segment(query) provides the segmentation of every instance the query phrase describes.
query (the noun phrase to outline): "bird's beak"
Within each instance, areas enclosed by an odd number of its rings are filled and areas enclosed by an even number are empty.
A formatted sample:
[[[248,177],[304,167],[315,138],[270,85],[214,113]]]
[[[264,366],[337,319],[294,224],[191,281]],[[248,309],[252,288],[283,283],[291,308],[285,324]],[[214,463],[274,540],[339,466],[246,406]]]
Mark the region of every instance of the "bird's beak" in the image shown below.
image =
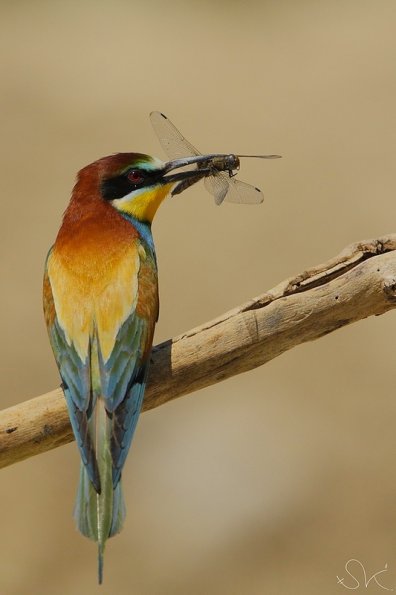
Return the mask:
[[[192,165],[197,164],[197,169],[180,172],[175,173],[169,176],[167,175],[163,178],[170,181],[174,180],[176,181],[185,179],[193,176],[200,175],[201,178],[211,171],[206,166],[211,162],[212,155],[200,155],[198,156],[194,156],[177,159],[167,162],[164,167],[163,172],[165,175],[174,170]]]
[[[213,170],[208,167],[213,157],[212,155],[200,155],[176,159],[166,163],[163,170],[163,182],[167,184],[173,182],[178,184],[173,189],[171,193],[172,195],[179,194],[186,189],[211,173]],[[197,168],[168,174],[177,169],[197,164]]]

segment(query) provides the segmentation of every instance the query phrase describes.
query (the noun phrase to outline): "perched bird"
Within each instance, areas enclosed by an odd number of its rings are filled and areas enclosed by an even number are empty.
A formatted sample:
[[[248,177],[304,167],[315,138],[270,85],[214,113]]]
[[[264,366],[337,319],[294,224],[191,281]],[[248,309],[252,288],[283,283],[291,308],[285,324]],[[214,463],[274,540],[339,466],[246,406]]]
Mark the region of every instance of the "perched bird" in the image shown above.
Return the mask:
[[[204,168],[174,172],[177,168],[195,163],[198,158],[181,159],[164,163],[155,158],[139,153],[119,153],[98,160],[80,171],[57,238],[47,257],[44,279],[44,312],[51,344],[59,370],[73,430],[82,460],[80,478],[74,513],[78,530],[98,544],[98,581],[103,582],[103,557],[106,540],[121,530],[125,515],[121,484],[121,476],[141,408],[148,371],[154,330],[159,310],[156,257],[150,225],[160,204],[173,189],[179,192],[211,172]]]

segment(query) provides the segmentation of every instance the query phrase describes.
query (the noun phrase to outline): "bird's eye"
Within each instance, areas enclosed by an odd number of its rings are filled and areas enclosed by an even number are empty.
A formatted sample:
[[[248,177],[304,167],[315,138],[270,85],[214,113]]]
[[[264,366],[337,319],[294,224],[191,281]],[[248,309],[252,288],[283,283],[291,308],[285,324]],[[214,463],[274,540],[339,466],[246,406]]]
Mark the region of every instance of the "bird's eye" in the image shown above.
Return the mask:
[[[142,171],[136,170],[132,170],[127,173],[128,180],[134,184],[138,184],[144,181],[144,177],[141,172]]]

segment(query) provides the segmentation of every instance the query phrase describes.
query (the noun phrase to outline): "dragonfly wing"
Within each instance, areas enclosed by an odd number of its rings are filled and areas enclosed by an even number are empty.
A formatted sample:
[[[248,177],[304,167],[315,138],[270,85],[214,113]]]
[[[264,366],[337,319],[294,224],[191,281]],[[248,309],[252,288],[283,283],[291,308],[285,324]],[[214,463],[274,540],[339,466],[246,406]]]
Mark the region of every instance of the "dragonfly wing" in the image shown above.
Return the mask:
[[[231,177],[226,172],[221,172],[216,175],[206,177],[204,183],[208,192],[214,196],[216,204],[219,205],[224,201],[235,203],[250,204],[258,204],[263,202],[264,197],[260,189]]]
[[[157,111],[153,111],[150,115],[151,123],[162,147],[169,159],[175,159],[190,156],[202,155],[191,143],[189,143],[183,136],[169,119],[163,114]]]
[[[228,191],[225,197],[226,202],[249,204],[258,204],[264,202],[264,196],[260,189],[244,182],[237,180],[234,178],[230,178],[228,181]]]
[[[235,203],[254,204],[262,203],[264,199],[262,192],[258,188],[230,177],[227,172],[219,172],[212,176],[205,177],[205,186],[209,193],[214,196],[216,204],[220,205],[224,200]],[[201,154],[179,131],[169,119],[165,115],[157,111],[150,113],[150,119],[155,132],[164,151],[167,155],[169,159],[176,159],[191,156],[197,156]]]
[[[219,173],[213,176],[209,176],[204,179],[205,186],[209,193],[213,195],[215,200],[215,204],[219,205],[223,202],[228,192],[229,188],[229,183],[231,179],[227,174]]]

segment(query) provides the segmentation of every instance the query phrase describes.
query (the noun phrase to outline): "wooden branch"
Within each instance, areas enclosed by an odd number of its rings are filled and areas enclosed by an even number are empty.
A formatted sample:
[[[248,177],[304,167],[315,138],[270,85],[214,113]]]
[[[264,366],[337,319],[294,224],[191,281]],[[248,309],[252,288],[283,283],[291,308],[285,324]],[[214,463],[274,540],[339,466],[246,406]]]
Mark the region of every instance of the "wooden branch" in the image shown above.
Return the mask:
[[[372,315],[380,315],[396,307],[396,233],[380,239],[360,242],[347,247],[340,255],[293,278],[285,281],[267,293],[251,300],[216,319],[155,347],[153,351],[151,372],[143,407],[144,412],[171,400],[261,365],[299,344],[316,339],[341,327]],[[0,468],[74,440],[61,388],[53,391],[0,412]]]

